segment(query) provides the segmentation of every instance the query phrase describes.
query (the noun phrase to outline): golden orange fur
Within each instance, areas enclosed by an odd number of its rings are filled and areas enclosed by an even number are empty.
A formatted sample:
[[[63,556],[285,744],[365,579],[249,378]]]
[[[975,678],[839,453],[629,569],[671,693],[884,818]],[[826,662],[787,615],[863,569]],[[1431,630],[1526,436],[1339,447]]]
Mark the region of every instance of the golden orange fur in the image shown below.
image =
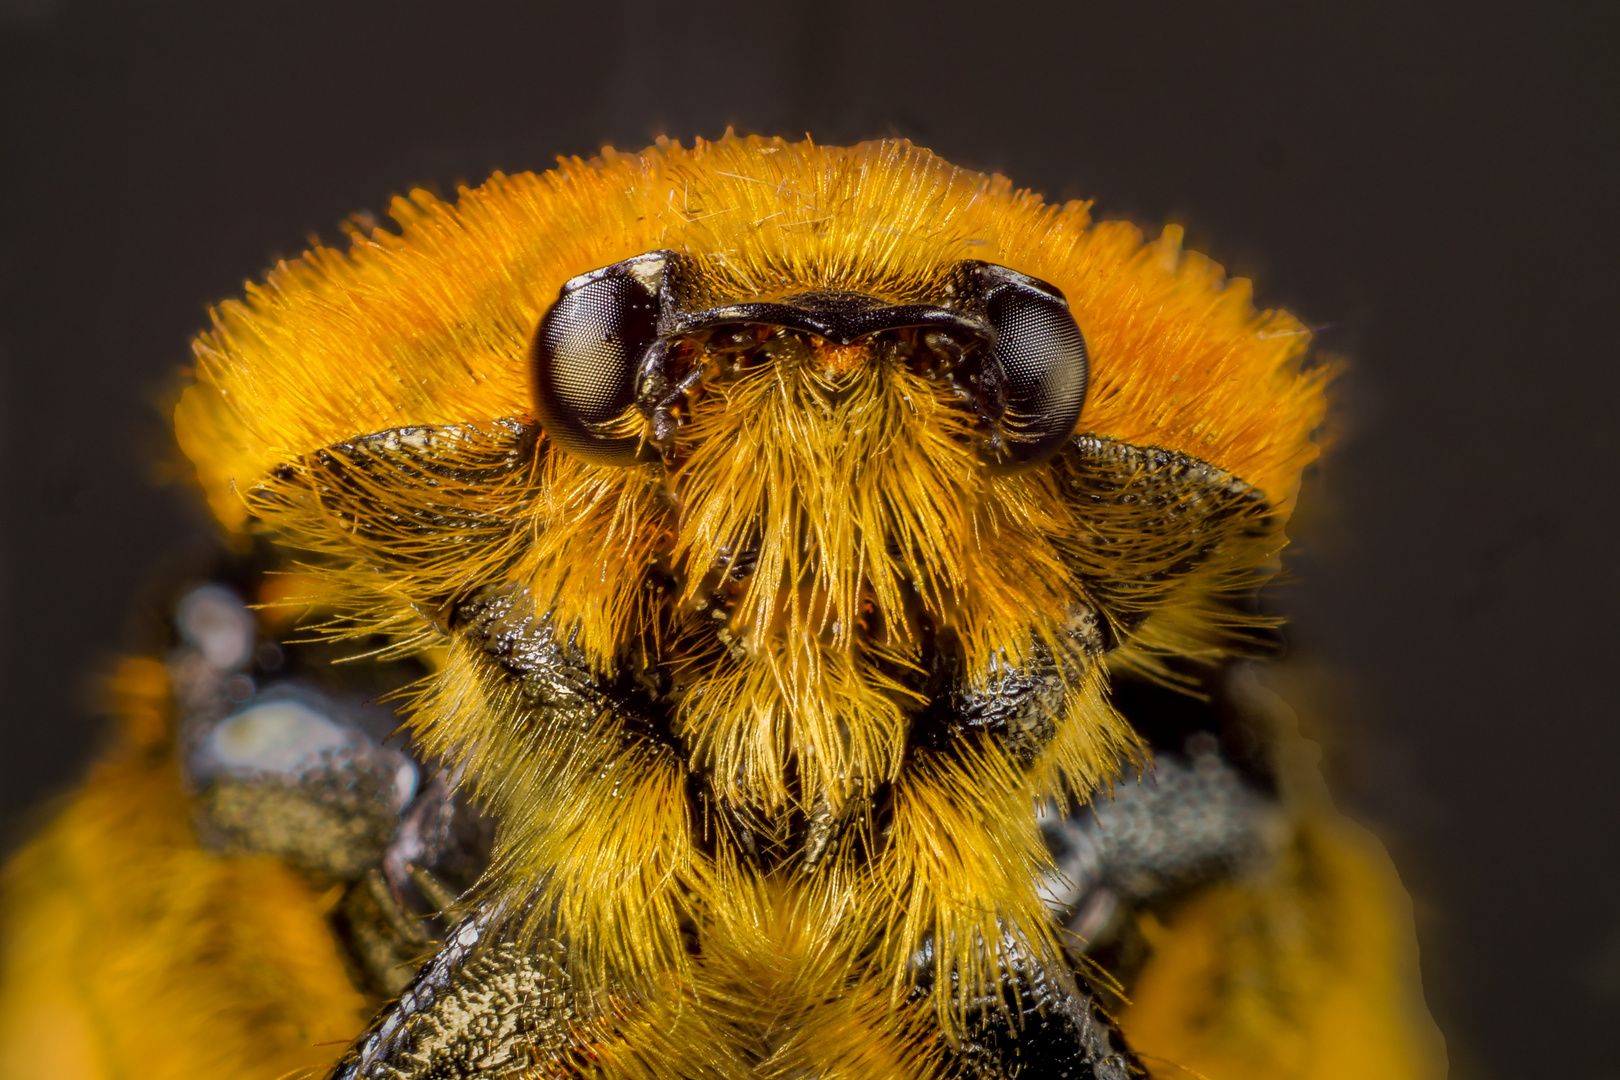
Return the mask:
[[[900,597],[902,575],[920,591],[927,614],[957,634],[967,670],[987,673],[1059,641],[1063,613],[1084,595],[1066,545],[1087,527],[1061,499],[1049,469],[1012,477],[985,472],[953,427],[962,425],[942,390],[849,356],[785,349],[763,373],[729,384],[724,401],[702,402],[680,437],[685,462],[670,482],[678,512],[647,468],[602,468],[554,452],[458,500],[388,474],[359,490],[325,491],[310,454],[371,432],[414,425],[459,426],[433,453],[445,461],[492,437],[491,424],[530,418],[525,357],[532,328],[564,279],[653,248],[674,248],[700,259],[722,297],[772,296],[816,286],[908,299],[951,260],[985,258],[1063,288],[1094,351],[1094,377],[1081,431],[1195,454],[1263,491],[1281,522],[1321,414],[1321,376],[1299,372],[1307,335],[1287,316],[1253,312],[1245,289],[1179,249],[1174,234],[1146,247],[1130,227],[1091,224],[1082,204],[1054,207],[1000,179],[964,172],[902,142],[842,149],[753,138],[567,163],[545,176],[497,177],[452,207],[419,192],[393,207],[402,232],[354,232],[348,253],[320,248],[217,312],[215,330],[197,342],[197,381],[177,410],[177,431],[221,517],[236,522],[249,505],[293,543],[339,556],[334,587],[366,591],[353,605],[370,625],[421,635],[421,605],[492,582],[517,581],[551,604],[550,617],[605,672],[626,641],[678,655],[701,692],[687,695],[675,726],[724,799],[768,818],[788,807],[788,760],[800,770],[799,810],[823,800],[837,810],[866,785],[899,782],[894,853],[907,850],[912,825],[926,834],[956,791],[969,792],[960,820],[989,832],[926,875],[907,857],[879,866],[873,887],[900,901],[881,950],[896,977],[927,934],[950,929],[947,962],[978,976],[997,926],[1014,926],[1051,952],[1036,891],[1033,806],[1049,793],[1090,791],[1133,742],[1094,678],[1073,687],[1069,720],[1032,774],[993,749],[948,767],[966,776],[900,778],[908,700],[874,661],[916,666],[920,645]],[[414,724],[428,750],[468,764],[468,775],[506,822],[499,866],[508,887],[527,891],[545,879],[596,968],[633,973],[684,965],[678,922],[732,903],[692,848],[675,776],[653,751],[617,758],[606,733],[511,732],[512,695],[465,648],[455,649]],[[707,568],[754,531],[760,539],[759,568],[730,623],[746,655],[736,661],[707,634],[659,624],[644,602],[643,568],[662,559],[682,570],[690,603]],[[440,536],[345,528],[358,515],[410,522],[426,508],[452,504],[485,522],[451,548]],[[887,636],[861,645],[850,635],[863,601],[875,606]],[[859,920],[841,930],[850,956],[871,948]],[[645,794],[618,813],[625,784]]]
[[[903,141],[844,147],[732,138],[566,162],[545,175],[497,176],[450,204],[418,191],[391,207],[399,231],[351,225],[347,250],[318,247],[217,309],[174,423],[214,512],[230,528],[266,528],[309,559],[319,599],[347,629],[385,632],[398,650],[432,650],[437,672],[416,696],[410,726],[423,751],[451,765],[502,823],[484,897],[555,915],[578,979],[623,995],[624,1007],[589,1038],[603,1076],[886,1076],[934,1076],[938,1033],[960,1022],[946,993],[927,1011],[902,1005],[916,955],[931,947],[935,980],[995,986],[1007,935],[1043,958],[1062,954],[1035,883],[1047,863],[1035,812],[1050,797],[1089,796],[1143,751],[1108,699],[1108,670],[1065,632],[1072,611],[1098,606],[1092,581],[1141,577],[1130,618],[1105,610],[1122,639],[1115,663],[1153,669],[1163,655],[1213,659],[1239,648],[1243,621],[1224,614],[1223,598],[1268,573],[1323,411],[1324,372],[1301,367],[1310,335],[1287,314],[1254,311],[1247,285],[1180,247],[1179,229],[1147,244],[1131,225],[1092,222],[1083,203],[1052,206],[1003,179],[962,171]],[[947,391],[856,348],[783,341],[765,366],[700,399],[676,437],[675,465],[600,466],[567,455],[534,431],[527,356],[536,323],[570,277],[666,247],[696,259],[720,298],[776,297],[817,287],[909,301],[957,259],[993,261],[1061,288],[1091,349],[1092,378],[1078,433],[1196,457],[1257,496],[1255,515],[1174,580],[1161,573],[1181,556],[1163,543],[1095,544],[1131,522],[1087,514],[1064,464],[1010,475],[983,468]],[[684,690],[670,723],[685,757],[635,734],[612,708],[563,720],[532,705],[474,642],[444,632],[454,602],[503,589],[606,677],[641,656],[658,656]],[[1047,651],[1068,671],[1052,735],[1030,762],[991,739],[947,755],[908,752],[907,726],[922,703],[903,675],[924,665],[922,624],[944,628],[976,686]],[[817,867],[767,870],[693,833],[691,776],[768,844],[781,843],[789,816],[826,811],[848,823]],[[759,560],[718,631],[702,607],[704,575],[746,544]],[[325,1018],[347,1034],[356,1004],[329,978]],[[892,793],[881,839],[867,797],[880,786]],[[650,597],[648,568],[668,572],[678,596]],[[288,904],[289,921],[316,910],[309,900]]]
[[[1247,281],[1225,279],[1218,265],[1181,249],[1179,228],[1148,245],[1132,224],[1091,221],[1083,202],[1052,206],[1004,178],[961,170],[908,143],[888,141],[843,148],[751,138],[573,160],[546,174],[498,175],[449,204],[420,189],[389,208],[401,231],[350,226],[348,250],[318,247],[215,311],[215,328],[196,342],[197,383],[176,412],[176,433],[222,521],[242,522],[242,493],[276,466],[354,435],[396,427],[530,414],[525,356],[534,325],[566,279],[657,247],[694,251],[732,281],[737,292],[767,295],[789,283],[900,294],[945,263],[964,257],[996,262],[1055,284],[1067,294],[1092,353],[1095,374],[1080,429],[1192,454],[1239,475],[1285,506],[1312,451],[1309,435],[1323,417],[1322,378],[1298,373],[1310,334],[1286,312],[1255,312]]]

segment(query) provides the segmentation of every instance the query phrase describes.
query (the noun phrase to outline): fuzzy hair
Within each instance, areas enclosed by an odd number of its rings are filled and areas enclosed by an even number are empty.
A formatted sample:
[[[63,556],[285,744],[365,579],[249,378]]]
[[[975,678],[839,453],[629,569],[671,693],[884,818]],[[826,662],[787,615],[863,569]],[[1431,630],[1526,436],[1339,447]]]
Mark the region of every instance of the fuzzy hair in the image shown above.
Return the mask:
[[[636,649],[670,666],[685,689],[672,722],[689,760],[736,811],[769,822],[823,803],[838,812],[881,784],[892,791],[893,820],[880,844],[859,814],[813,882],[784,883],[699,849],[677,756],[628,734],[612,711],[564,722],[525,701],[486,655],[458,641],[420,698],[411,726],[426,749],[456,765],[503,820],[489,891],[548,901],[589,980],[712,1003],[717,1025],[749,984],[777,985],[746,957],[692,956],[681,935],[694,927],[705,942],[742,941],[741,927],[780,917],[803,942],[804,1000],[848,999],[848,1016],[803,1022],[803,1036],[880,1024],[925,944],[937,971],[967,989],[997,985],[1007,935],[1038,957],[1058,952],[1034,883],[1045,862],[1034,807],[1055,794],[1088,795],[1138,749],[1134,734],[1108,703],[1104,671],[1064,636],[1066,615],[1125,583],[1121,660],[1151,669],[1162,654],[1210,657],[1233,647],[1241,625],[1222,625],[1223,596],[1253,586],[1273,559],[1322,408],[1324,371],[1300,371],[1308,334],[1286,314],[1254,312],[1246,286],[1179,248],[1178,230],[1149,245],[1128,225],[1091,223],[1082,203],[1053,207],[1002,179],[965,172],[901,141],[840,148],[733,138],[570,162],[542,176],[495,177],[451,206],[419,191],[393,205],[400,232],[353,227],[348,251],[320,247],[216,311],[214,329],[196,341],[196,379],[176,410],[176,430],[220,519],[239,527],[251,511],[293,545],[322,555],[324,602],[411,648],[438,641],[445,605],[485,587],[516,586],[598,673],[612,675]],[[1092,382],[1078,431],[1107,441],[1189,454],[1255,497],[1253,514],[1184,542],[1177,507],[1149,522],[1127,497],[1111,508],[1075,492],[1063,464],[1012,476],[979,465],[949,390],[867,356],[800,344],[699,400],[677,438],[677,467],[590,465],[533,436],[526,349],[541,314],[570,276],[660,247],[696,258],[721,297],[769,297],[809,289],[847,289],[907,301],[956,259],[988,259],[1061,287],[1092,350]],[[1045,649],[1071,670],[1051,740],[1032,765],[994,741],[965,743],[958,754],[907,753],[906,727],[921,702],[896,675],[924,663],[920,618],[950,631],[962,670],[979,685]],[[694,613],[705,574],[742,546],[757,547],[757,563],[717,632]],[[652,566],[671,569],[681,595],[651,600],[645,582]]]

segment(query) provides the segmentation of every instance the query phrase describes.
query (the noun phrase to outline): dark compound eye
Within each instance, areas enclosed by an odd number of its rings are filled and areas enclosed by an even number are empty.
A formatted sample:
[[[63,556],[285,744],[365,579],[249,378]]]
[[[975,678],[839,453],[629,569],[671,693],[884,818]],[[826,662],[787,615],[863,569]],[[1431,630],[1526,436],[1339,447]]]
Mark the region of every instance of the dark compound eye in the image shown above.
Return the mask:
[[[1005,379],[1007,405],[1002,424],[1004,440],[1001,464],[1020,468],[1047,460],[1075,429],[1086,394],[1089,373],[1086,344],[1061,292],[1049,285],[1001,267],[985,265],[982,269],[985,287],[985,313],[994,333],[992,351]]]
[[[635,375],[642,357],[657,338],[660,303],[659,281],[664,268],[664,253],[652,253],[576,278],[564,285],[558,299],[543,317],[534,340],[531,360],[533,389],[538,417],[548,437],[569,452],[597,464],[630,464],[636,460],[640,441],[634,437],[611,437],[601,434],[601,426],[617,418],[634,400]]]

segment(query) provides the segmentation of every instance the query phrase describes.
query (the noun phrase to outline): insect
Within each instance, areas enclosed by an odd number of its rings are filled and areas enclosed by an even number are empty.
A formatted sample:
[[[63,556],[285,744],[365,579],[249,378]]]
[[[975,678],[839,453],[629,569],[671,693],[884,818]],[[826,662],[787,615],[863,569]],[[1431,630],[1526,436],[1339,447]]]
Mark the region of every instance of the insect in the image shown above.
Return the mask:
[[[0,1020],[55,1016],[55,1075],[258,1075],[305,1068],[339,1077],[1129,1077],[1217,1067],[1234,1076],[1421,1075],[1401,991],[1400,924],[1374,858],[1280,792],[1279,770],[1251,777],[1205,725],[1165,720],[1236,699],[1221,674],[1265,629],[1245,600],[1272,570],[1323,407],[1327,368],[1307,364],[1305,332],[1167,235],[1157,243],[896,141],[841,148],[732,137],[495,178],[451,205],[419,192],[393,206],[398,232],[353,223],[349,250],[315,249],[217,310],[176,413],[176,433],[219,520],[261,544],[258,571],[185,594],[169,659],[123,668],[124,711],[141,734],[10,871],[10,925],[55,928],[42,909],[63,895],[80,920],[124,902],[94,973],[102,998],[75,1005],[69,977],[43,982],[61,1008],[30,1013],[14,946]],[[393,745],[371,698],[339,701],[340,673],[278,677],[301,645],[246,606],[291,583],[366,663],[414,672],[397,704],[410,743]],[[63,850],[117,836],[146,798],[166,863],[61,871]],[[23,968],[58,970],[66,944],[43,939]],[[1111,788],[1151,759],[1160,727],[1157,786]]]

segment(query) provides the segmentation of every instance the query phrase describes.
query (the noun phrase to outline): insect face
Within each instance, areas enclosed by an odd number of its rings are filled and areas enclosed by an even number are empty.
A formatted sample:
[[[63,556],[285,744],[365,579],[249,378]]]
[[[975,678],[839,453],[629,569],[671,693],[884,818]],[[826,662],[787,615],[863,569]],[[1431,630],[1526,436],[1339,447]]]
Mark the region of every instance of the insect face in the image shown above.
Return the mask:
[[[673,735],[724,799],[772,812],[842,804],[893,781],[905,757],[910,721],[943,687],[956,691],[1004,666],[1021,669],[1037,648],[1076,653],[1062,669],[1078,674],[1085,662],[1064,621],[1091,607],[1050,537],[1073,529],[1049,476],[1036,472],[1071,432],[1084,397],[1087,363],[1083,338],[1057,289],[1001,267],[961,261],[897,299],[831,288],[715,304],[725,287],[712,271],[673,252],[658,251],[569,281],[540,323],[532,353],[537,414],[566,454],[555,468],[597,476],[604,497],[639,500],[650,559],[602,563],[622,594],[624,621],[585,641],[593,666],[652,665],[665,687]],[[569,626],[598,622],[596,611],[569,605],[566,574],[578,547],[533,572],[559,601],[551,616]],[[627,598],[645,590],[649,576],[666,579],[667,604],[650,609]]]
[[[364,630],[435,658],[408,721],[423,755],[444,765],[499,823],[490,870],[471,902],[503,942],[555,938],[574,983],[693,1045],[770,1058],[783,1031],[809,1032],[782,1070],[822,1068],[882,1031],[901,1031],[895,1060],[936,1061],[903,1048],[951,1032],[1019,987],[1074,985],[1038,883],[1050,863],[1035,812],[1052,797],[1089,794],[1139,749],[1135,735],[1109,703],[1110,672],[1219,658],[1237,647],[1244,621],[1225,600],[1265,573],[1320,409],[1321,377],[1297,370],[1302,341],[1286,316],[1260,316],[1206,264],[1009,188],[897,143],[846,149],[737,140],[569,165],[544,177],[498,178],[451,209],[424,196],[395,208],[405,233],[358,235],[351,255],[317,252],[219,316],[176,424],[223,519],[252,519],[306,552],[324,576],[321,599]],[[914,1026],[918,1000],[944,1024]]]

